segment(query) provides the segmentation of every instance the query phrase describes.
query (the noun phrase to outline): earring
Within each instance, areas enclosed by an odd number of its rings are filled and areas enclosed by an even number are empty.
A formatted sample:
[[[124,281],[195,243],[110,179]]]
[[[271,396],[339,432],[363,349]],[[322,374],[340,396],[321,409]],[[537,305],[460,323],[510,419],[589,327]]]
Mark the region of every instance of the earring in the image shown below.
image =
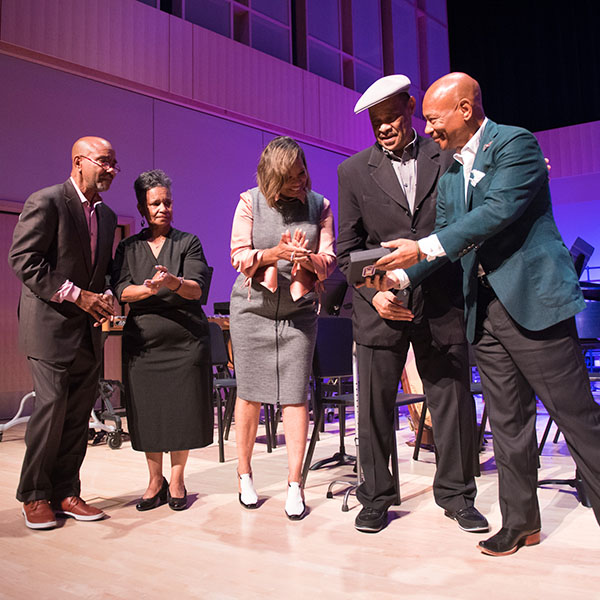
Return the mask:
[[[143,216],[141,219],[141,227],[144,228],[146,224],[145,219]]]

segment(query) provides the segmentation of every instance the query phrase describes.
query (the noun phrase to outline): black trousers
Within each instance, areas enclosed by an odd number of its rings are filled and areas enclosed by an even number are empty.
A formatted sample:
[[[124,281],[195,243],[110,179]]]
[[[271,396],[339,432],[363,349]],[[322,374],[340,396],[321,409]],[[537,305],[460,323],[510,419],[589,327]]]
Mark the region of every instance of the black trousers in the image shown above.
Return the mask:
[[[474,402],[470,392],[470,376],[466,343],[440,347],[434,343],[426,323],[410,325],[401,344],[391,348],[356,345],[359,374],[359,438],[361,465],[365,479],[357,491],[357,497],[364,506],[387,510],[395,500],[394,480],[388,466],[392,443],[395,443],[394,414],[396,397],[409,346],[412,341],[418,370],[422,380],[432,419],[437,468],[433,484],[434,497],[438,505],[452,511],[472,505],[476,494],[475,475],[478,456],[476,445],[476,415]]]
[[[85,455],[87,447],[89,417],[97,392],[100,364],[94,355],[91,340],[86,336],[73,361],[66,364],[28,358],[31,369],[36,396],[32,415],[28,423],[25,437],[26,449],[16,498],[23,502],[43,499],[60,500],[66,497],[80,495],[79,471]]]
[[[593,399],[581,349],[577,336],[574,317],[544,330],[535,332],[523,329],[513,321],[497,298],[489,297],[489,292],[480,289],[480,317],[475,351],[493,435],[493,442],[499,480],[499,496],[503,527],[520,530],[538,529],[541,523],[537,494],[537,470],[536,405],[535,394],[540,399],[562,432],[586,486],[597,519],[600,524],[600,407]]]

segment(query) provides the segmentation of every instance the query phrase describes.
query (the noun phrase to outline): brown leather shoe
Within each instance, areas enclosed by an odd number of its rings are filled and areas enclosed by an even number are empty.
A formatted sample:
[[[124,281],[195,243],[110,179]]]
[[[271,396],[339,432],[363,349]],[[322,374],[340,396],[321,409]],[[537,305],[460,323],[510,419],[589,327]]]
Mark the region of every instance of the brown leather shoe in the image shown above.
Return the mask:
[[[55,519],[55,515],[48,500],[35,500],[35,501],[23,503],[22,512],[25,518],[25,523],[28,528],[35,529],[50,529],[56,527],[57,523]]]
[[[105,517],[105,513],[101,510],[87,504],[81,497],[76,496],[72,496],[64,499],[55,505],[57,514],[69,516],[81,521],[93,521],[101,519]]]

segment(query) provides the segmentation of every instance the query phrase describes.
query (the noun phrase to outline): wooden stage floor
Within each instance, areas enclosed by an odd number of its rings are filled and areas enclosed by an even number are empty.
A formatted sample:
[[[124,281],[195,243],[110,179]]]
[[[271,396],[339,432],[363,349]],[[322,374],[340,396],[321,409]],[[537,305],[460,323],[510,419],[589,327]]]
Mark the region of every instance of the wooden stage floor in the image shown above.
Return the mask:
[[[176,513],[166,506],[141,514],[133,506],[146,486],[146,466],[142,455],[133,451],[127,441],[118,451],[104,445],[90,446],[82,472],[83,496],[90,503],[106,510],[110,517],[100,522],[60,521],[57,530],[33,531],[26,528],[14,495],[24,448],[24,425],[7,431],[0,445],[0,599],[189,599],[332,599],[345,598],[507,599],[600,598],[600,532],[591,510],[580,505],[570,488],[546,488],[539,491],[543,522],[542,543],[501,559],[484,556],[475,548],[482,535],[462,532],[435,504],[432,497],[433,453],[423,451],[418,462],[411,461],[412,449],[404,443],[414,437],[402,418],[398,439],[403,504],[390,510],[391,521],[385,531],[372,535],[357,532],[352,525],[359,508],[353,497],[349,513],[340,512],[341,498],[325,499],[327,484],[335,478],[352,476],[350,466],[322,470],[310,473],[305,494],[311,513],[301,522],[290,522],[283,513],[286,488],[286,450],[283,444],[269,455],[264,444],[257,444],[253,468],[262,505],[255,511],[242,510],[237,497],[235,448],[233,440],[226,443],[226,463],[219,464],[216,445],[191,452],[187,470],[187,485],[192,503],[187,511]],[[500,526],[496,474],[490,442],[481,456],[483,468],[476,505],[488,518],[495,532]],[[557,445],[549,441],[543,455],[540,478],[572,476],[575,468],[562,439]],[[333,423],[317,445],[316,458],[330,456],[337,448],[337,423]],[[346,445],[353,451],[353,420]]]

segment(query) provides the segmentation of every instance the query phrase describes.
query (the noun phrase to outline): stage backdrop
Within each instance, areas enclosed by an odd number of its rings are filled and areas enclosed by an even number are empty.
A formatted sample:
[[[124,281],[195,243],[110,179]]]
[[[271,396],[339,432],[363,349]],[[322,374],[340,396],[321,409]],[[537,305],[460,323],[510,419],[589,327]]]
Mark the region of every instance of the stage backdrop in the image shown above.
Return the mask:
[[[246,125],[21,59],[0,54],[0,113],[0,199],[3,211],[15,213],[31,192],[67,179],[70,171],[70,149],[74,140],[83,135],[102,135],[112,142],[123,169],[104,198],[133,233],[140,229],[132,183],[142,170],[163,168],[173,179],[175,226],[199,236],[214,274],[207,312],[211,315],[213,302],[227,300],[236,274],[229,262],[229,241],[231,222],[240,192],[255,185],[255,170],[261,150],[275,134],[270,130]],[[564,132],[542,132],[539,136],[543,150],[553,164],[551,183],[557,221],[568,246],[579,235],[598,249],[590,264],[600,265],[600,229],[597,225],[600,214],[600,177],[599,152],[594,149],[598,135],[581,135],[581,131],[599,131],[600,123],[580,125],[565,138]],[[303,142],[314,187],[331,200],[337,223],[337,166],[347,155]],[[9,416],[19,395],[28,390],[30,383],[24,380],[21,387],[7,375],[21,368],[4,359],[0,367],[0,419]],[[8,332],[6,322],[16,320],[16,295],[5,295],[0,299],[1,331]],[[366,115],[363,119],[365,146],[371,137]],[[24,363],[12,345],[12,362]],[[12,397],[9,410],[4,410],[3,398]],[[4,237],[10,237],[11,226],[2,228]],[[356,118],[346,106],[348,121]],[[8,249],[10,240],[5,238],[2,248]],[[416,122],[418,129],[422,132],[423,122]]]

